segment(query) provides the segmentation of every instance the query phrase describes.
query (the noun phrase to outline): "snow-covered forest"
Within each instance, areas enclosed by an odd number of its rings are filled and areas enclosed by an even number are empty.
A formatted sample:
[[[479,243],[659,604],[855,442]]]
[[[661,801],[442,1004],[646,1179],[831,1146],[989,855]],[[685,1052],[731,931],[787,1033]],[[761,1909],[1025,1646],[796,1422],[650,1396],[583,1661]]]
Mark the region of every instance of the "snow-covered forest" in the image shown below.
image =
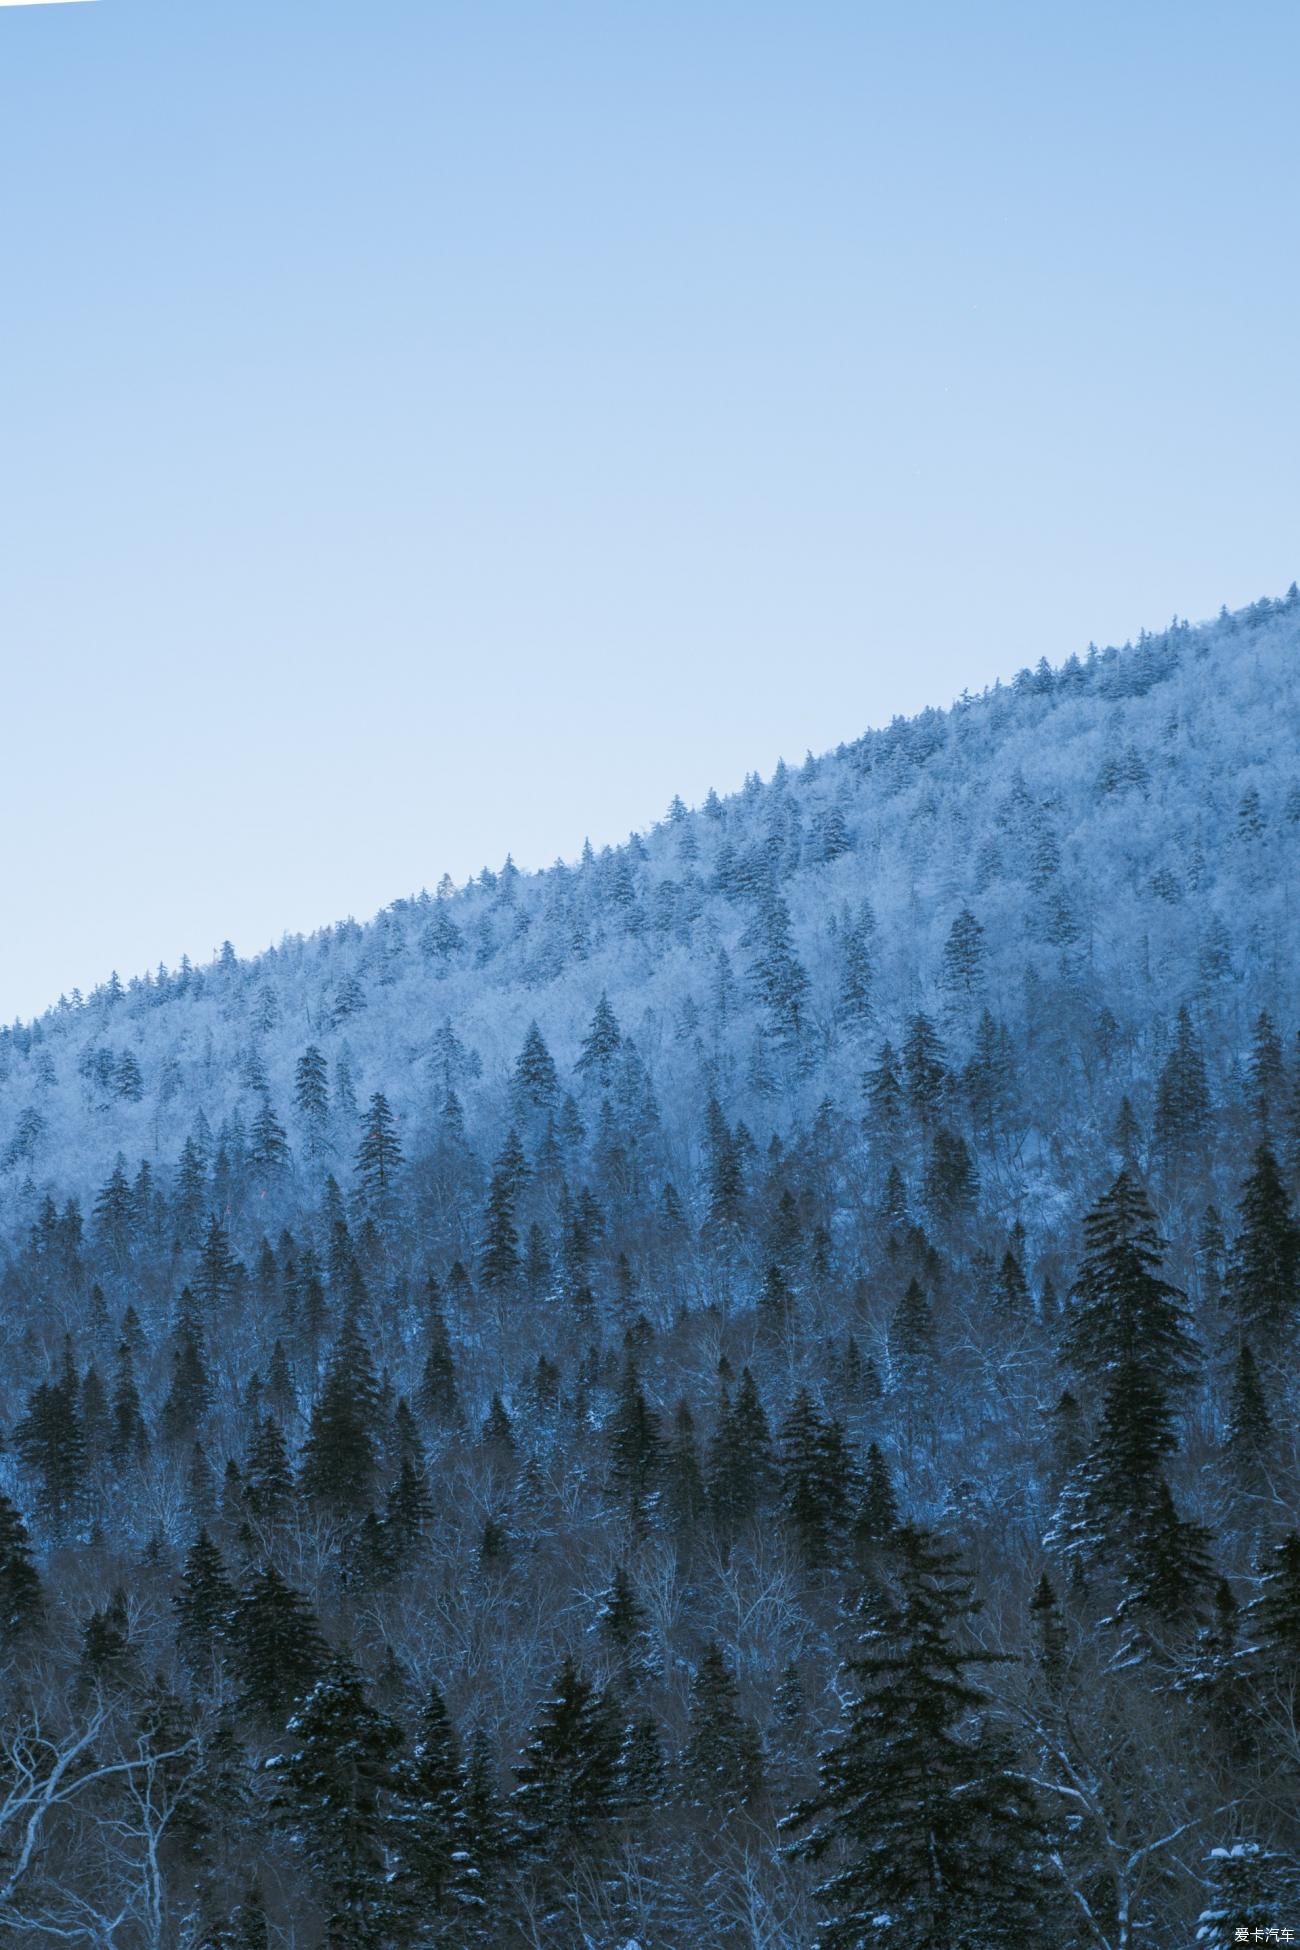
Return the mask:
[[[1035,671],[688,807],[675,799],[653,829],[534,875],[506,863],[265,952],[106,982],[0,1034],[0,1661],[0,1943],[162,1949],[861,1950],[1224,1950],[1246,1931],[1300,1927],[1300,1224],[1300,591]]]

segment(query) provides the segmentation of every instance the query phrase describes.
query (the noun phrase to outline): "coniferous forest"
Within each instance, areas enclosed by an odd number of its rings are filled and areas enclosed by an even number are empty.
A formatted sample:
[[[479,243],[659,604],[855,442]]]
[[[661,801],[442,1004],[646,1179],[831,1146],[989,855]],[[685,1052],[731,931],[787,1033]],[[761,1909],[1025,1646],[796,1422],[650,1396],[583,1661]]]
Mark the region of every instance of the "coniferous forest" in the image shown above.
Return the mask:
[[[0,1942],[129,1950],[866,1950],[1214,1950],[1300,1926],[1300,764],[1300,591],[1049,667],[787,767],[541,874],[504,865],[264,952],[108,981],[0,1034]]]

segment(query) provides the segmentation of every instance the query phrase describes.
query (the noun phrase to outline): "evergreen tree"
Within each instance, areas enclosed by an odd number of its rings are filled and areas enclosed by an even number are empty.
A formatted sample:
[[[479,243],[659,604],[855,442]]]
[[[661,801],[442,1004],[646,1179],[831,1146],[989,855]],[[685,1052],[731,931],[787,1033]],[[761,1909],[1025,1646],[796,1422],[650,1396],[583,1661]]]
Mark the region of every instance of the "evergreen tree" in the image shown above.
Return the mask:
[[[264,1097],[253,1124],[249,1156],[255,1171],[263,1180],[272,1180],[282,1176],[288,1170],[291,1160],[287,1134],[277,1118],[269,1097]]]
[[[1227,1291],[1240,1333],[1262,1349],[1279,1349],[1294,1331],[1300,1314],[1300,1231],[1274,1155],[1265,1143],[1256,1148],[1239,1207],[1240,1228],[1234,1248]]]
[[[702,1804],[725,1814],[755,1802],[763,1790],[762,1746],[757,1728],[739,1709],[737,1684],[716,1641],[707,1643],[691,1683],[689,1737],[682,1756],[688,1794]]]
[[[514,1161],[519,1141],[512,1130],[494,1169],[485,1212],[480,1257],[480,1279],[484,1290],[501,1295],[510,1294],[518,1284],[520,1273],[519,1241],[514,1219],[515,1203],[518,1191],[518,1167]]]
[[[401,1795],[403,1806],[399,1847],[401,1867],[397,1891],[400,1908],[410,1916],[417,1929],[421,1921],[480,1908],[479,1876],[473,1864],[465,1779],[458,1737],[439,1688],[432,1684],[422,1710],[412,1751],[402,1770]]]
[[[1142,1534],[1161,1492],[1163,1459],[1175,1450],[1174,1404],[1196,1371],[1197,1349],[1189,1327],[1184,1295],[1160,1276],[1164,1246],[1145,1195],[1137,1179],[1125,1169],[1084,1219],[1086,1251],[1075,1286],[1064,1345],[1065,1360],[1103,1392],[1100,1424],[1083,1468],[1082,1515],[1070,1546],[1096,1551],[1119,1543],[1123,1535]]]
[[[68,1356],[60,1381],[40,1383],[29,1397],[25,1414],[13,1430],[14,1444],[26,1469],[36,1478],[39,1511],[54,1536],[63,1536],[80,1513],[85,1485],[86,1457],[84,1434],[79,1412],[77,1378]]]
[[[799,1545],[801,1556],[809,1568],[816,1569],[838,1561],[848,1523],[854,1472],[840,1424],[820,1414],[806,1388],[799,1390],[779,1434],[783,1510]]]
[[[559,1094],[559,1082],[556,1066],[535,1019],[530,1025],[514,1071],[514,1090],[519,1101],[535,1110],[547,1110],[554,1104]]]
[[[322,1156],[328,1147],[327,1134],[330,1105],[327,1062],[318,1047],[312,1043],[303,1053],[296,1064],[294,1101],[296,1111],[305,1131],[308,1153],[314,1157]]]
[[[1282,1699],[1285,1711],[1293,1711],[1300,1702],[1300,1534],[1292,1530],[1272,1551],[1263,1573],[1259,1594],[1249,1608],[1249,1620],[1254,1649],[1249,1665],[1258,1687]]]
[[[924,1128],[928,1129],[937,1123],[948,1087],[948,1070],[942,1041],[928,1017],[919,1012],[909,1017],[902,1055],[902,1065],[908,1104]]]
[[[1242,1943],[1284,1940],[1268,1933],[1282,1929],[1279,1919],[1300,1894],[1300,1865],[1254,1841],[1240,1841],[1227,1848],[1212,1848],[1208,1861],[1210,1896],[1201,1913],[1195,1939],[1199,1950],[1236,1950]]]
[[[511,1798],[516,1844],[524,1858],[556,1868],[573,1857],[598,1850],[612,1812],[621,1744],[620,1727],[608,1701],[583,1677],[570,1657],[565,1659],[515,1770],[516,1787]]]
[[[969,909],[963,908],[952,924],[943,953],[941,972],[941,985],[952,997],[971,998],[982,985],[985,964],[984,929]]]
[[[575,1067],[580,1075],[604,1088],[609,1087],[613,1061],[622,1044],[622,1034],[606,993],[602,991],[587,1032],[583,1040]]]
[[[301,1594],[285,1582],[272,1563],[256,1573],[237,1601],[230,1624],[235,1668],[241,1685],[241,1708],[271,1725],[280,1725],[297,1702],[304,1698],[326,1665],[326,1649],[315,1614]]]
[[[198,1674],[204,1674],[230,1638],[237,1600],[218,1547],[201,1527],[187,1555],[180,1582],[172,1603],[177,1616],[176,1643],[187,1664]]]
[[[1155,1148],[1168,1163],[1175,1166],[1195,1157],[1203,1147],[1210,1128],[1211,1103],[1204,1061],[1185,1005],[1179,1009],[1173,1047],[1163,1067],[1157,1085],[1154,1133]]]
[[[29,1533],[17,1508],[8,1497],[0,1492],[0,1651],[8,1654],[18,1641],[40,1624],[45,1608],[41,1582],[32,1561]]]
[[[312,1408],[307,1437],[301,1454],[299,1480],[304,1496],[326,1506],[343,1512],[363,1509],[369,1501],[377,1464],[374,1437],[378,1389],[368,1349],[354,1314],[348,1317],[330,1361],[320,1395]]]
[[[393,1192],[395,1181],[403,1161],[394,1118],[384,1094],[377,1091],[371,1096],[356,1161],[356,1171],[368,1201],[376,1208],[384,1208]]]
[[[888,1920],[889,1937],[903,1950],[1043,1950],[1055,1943],[1038,1865],[1041,1832],[1029,1787],[985,1716],[987,1696],[971,1682],[971,1668],[996,1656],[962,1646],[961,1629],[979,1607],[955,1552],[926,1530],[906,1526],[896,1534],[894,1588],[883,1598],[870,1589],[864,1602],[862,1638],[844,1665],[843,1682],[850,1699],[846,1725],[820,1758],[820,1787],[787,1818],[786,1827],[808,1831],[793,1849],[832,1871],[816,1892],[825,1914],[818,1940],[824,1950],[860,1950]]]
[[[1250,1345],[1243,1341],[1237,1351],[1227,1433],[1229,1466],[1239,1487],[1249,1493],[1257,1492],[1264,1486],[1273,1440],[1273,1425],[1267,1398]]]
[[[625,1501],[634,1525],[644,1521],[647,1503],[657,1483],[662,1463],[663,1444],[659,1417],[648,1403],[631,1355],[625,1363],[616,1406],[608,1427],[612,1482]]]
[[[734,1403],[729,1400],[724,1389],[709,1457],[708,1476],[708,1500],[713,1519],[724,1538],[733,1537],[773,1496],[778,1480],[767,1418],[751,1371],[745,1367]]]
[[[398,1762],[404,1739],[398,1726],[367,1700],[360,1674],[350,1658],[336,1654],[287,1724],[288,1750],[271,1764],[276,1785],[272,1805],[308,1862],[325,1898],[329,1950],[378,1950],[392,1942],[393,1900],[388,1885],[389,1853],[398,1836],[395,1802],[402,1785]]]
[[[878,1547],[890,1540],[898,1524],[898,1506],[892,1479],[877,1442],[869,1442],[866,1455],[861,1498],[852,1523],[855,1542],[868,1548]]]

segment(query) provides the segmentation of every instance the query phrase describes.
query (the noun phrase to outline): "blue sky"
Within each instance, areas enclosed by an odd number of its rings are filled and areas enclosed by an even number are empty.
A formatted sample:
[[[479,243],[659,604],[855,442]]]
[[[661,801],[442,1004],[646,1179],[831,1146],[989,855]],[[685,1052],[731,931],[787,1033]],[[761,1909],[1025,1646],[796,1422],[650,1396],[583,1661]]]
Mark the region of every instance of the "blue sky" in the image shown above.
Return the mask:
[[[233,940],[241,952],[505,856],[537,866],[655,819],[676,790],[689,800],[1035,661],[1279,591],[1300,571],[1297,356],[1300,18],[1290,5],[695,5],[287,4],[99,0],[99,5],[0,9],[0,628],[6,726],[0,795],[7,845],[0,1016],[29,1015],[64,990]]]

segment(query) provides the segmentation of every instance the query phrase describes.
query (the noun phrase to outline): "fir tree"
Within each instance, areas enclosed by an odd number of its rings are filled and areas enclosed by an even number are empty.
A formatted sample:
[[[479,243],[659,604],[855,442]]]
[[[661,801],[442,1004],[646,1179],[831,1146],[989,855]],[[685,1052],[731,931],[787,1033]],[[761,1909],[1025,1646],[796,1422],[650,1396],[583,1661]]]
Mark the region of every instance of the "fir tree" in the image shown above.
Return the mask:
[[[848,1524],[854,1473],[841,1425],[819,1413],[807,1389],[799,1390],[779,1434],[782,1506],[806,1566],[815,1570],[838,1560]]]
[[[751,1370],[744,1368],[734,1403],[728,1399],[724,1390],[709,1456],[708,1479],[708,1500],[715,1524],[724,1537],[731,1538],[769,1501],[776,1489],[777,1477],[768,1422]]]
[[[547,1110],[554,1104],[559,1094],[559,1082],[556,1066],[535,1019],[530,1025],[514,1071],[514,1088],[519,1101],[535,1110]]]
[[[1300,1231],[1273,1153],[1265,1143],[1256,1148],[1239,1207],[1240,1230],[1235,1242],[1227,1292],[1240,1332],[1262,1349],[1278,1348],[1295,1329],[1300,1312]]]
[[[707,1643],[691,1683],[689,1733],[682,1759],[687,1792],[694,1800],[721,1813],[732,1812],[755,1802],[763,1790],[762,1746],[756,1726],[740,1710],[738,1688],[716,1641]]]
[[[611,1813],[621,1745],[620,1726],[608,1702],[580,1672],[570,1657],[565,1659],[515,1770],[516,1786],[511,1799],[516,1845],[525,1858],[556,1868],[572,1857],[598,1849]]]
[[[1157,1085],[1154,1134],[1155,1149],[1171,1166],[1180,1164],[1198,1155],[1208,1135],[1211,1117],[1211,1103],[1204,1061],[1185,1005],[1179,1010],[1173,1047],[1163,1067]]]
[[[606,993],[602,991],[587,1032],[583,1040],[575,1067],[580,1075],[604,1088],[609,1086],[613,1060],[622,1044],[622,1034]]]
[[[16,1643],[40,1624],[45,1608],[40,1578],[33,1564],[29,1534],[19,1511],[7,1496],[0,1492],[0,1650],[8,1654]]]
[[[401,1863],[397,1887],[398,1904],[418,1927],[421,1920],[480,1908],[479,1876],[473,1864],[465,1779],[458,1737],[439,1688],[431,1684],[420,1718],[410,1758],[403,1764],[400,1787],[403,1806],[398,1847]]]
[[[189,1667],[201,1676],[209,1669],[215,1657],[229,1641],[236,1608],[236,1593],[228,1576],[220,1551],[204,1529],[200,1530],[187,1555],[178,1590],[172,1601],[177,1618],[176,1636],[178,1648]]]
[[[404,1740],[399,1728],[366,1699],[360,1673],[349,1658],[336,1654],[287,1724],[288,1750],[273,1762],[275,1789],[271,1810],[285,1823],[312,1870],[325,1898],[327,1942],[341,1950],[379,1950],[391,1942],[393,1901],[388,1884],[389,1851],[398,1834],[395,1801],[402,1785],[398,1762]]]
[[[241,1707],[271,1725],[279,1725],[313,1685],[326,1663],[326,1649],[315,1614],[303,1596],[286,1582],[271,1563],[256,1573],[237,1601],[230,1624],[235,1667],[241,1686]]]
[[[373,1207],[382,1208],[387,1204],[403,1161],[394,1118],[384,1094],[378,1091],[371,1096],[356,1161],[356,1172],[368,1200]]]
[[[309,1154],[320,1157],[327,1148],[326,1136],[330,1107],[327,1063],[319,1048],[313,1044],[308,1046],[298,1060],[295,1070],[294,1105],[305,1131]]]
[[[895,1587],[883,1600],[868,1590],[860,1641],[845,1663],[842,1681],[849,1696],[847,1724],[820,1758],[820,1788],[788,1817],[786,1827],[808,1831],[793,1848],[831,1871],[816,1893],[825,1917],[818,1937],[823,1950],[860,1950],[887,1921],[900,1950],[1047,1950],[1055,1941],[1037,1865],[1041,1833],[1030,1789],[986,1718],[987,1696],[971,1682],[971,1668],[996,1656],[963,1646],[960,1634],[979,1606],[955,1552],[928,1532],[907,1525],[895,1536]]]

